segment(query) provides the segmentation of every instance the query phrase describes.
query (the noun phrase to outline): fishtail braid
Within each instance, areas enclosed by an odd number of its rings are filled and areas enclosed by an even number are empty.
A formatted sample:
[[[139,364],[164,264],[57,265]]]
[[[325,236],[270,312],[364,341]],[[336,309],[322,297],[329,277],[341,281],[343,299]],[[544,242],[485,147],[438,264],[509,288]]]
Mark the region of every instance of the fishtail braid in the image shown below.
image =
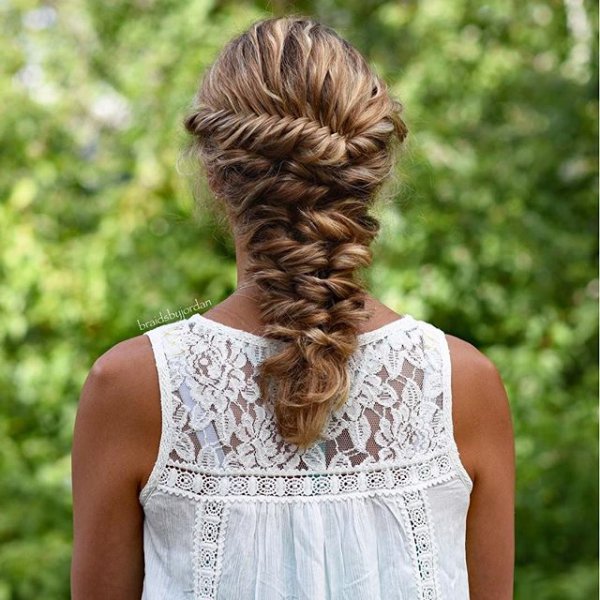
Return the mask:
[[[272,400],[280,435],[287,441],[306,448],[322,436],[330,414],[347,399],[350,385],[347,362],[357,348],[359,324],[370,316],[365,307],[366,291],[359,272],[372,262],[370,245],[379,231],[379,221],[369,213],[377,192],[394,167],[393,137],[402,142],[408,133],[400,114],[402,105],[391,97],[384,82],[369,67],[360,53],[331,29],[308,17],[289,16],[259,20],[247,31],[229,42],[203,78],[193,111],[185,118],[185,127],[192,136],[192,148],[204,164],[210,189],[225,205],[233,225],[248,254],[248,272],[258,287],[264,336],[285,342],[280,351],[265,359],[259,369],[259,384],[262,397]]]

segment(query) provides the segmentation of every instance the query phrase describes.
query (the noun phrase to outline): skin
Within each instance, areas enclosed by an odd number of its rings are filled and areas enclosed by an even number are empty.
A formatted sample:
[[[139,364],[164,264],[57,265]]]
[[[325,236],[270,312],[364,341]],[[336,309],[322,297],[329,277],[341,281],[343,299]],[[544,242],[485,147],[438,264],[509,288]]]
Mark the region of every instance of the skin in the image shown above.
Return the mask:
[[[139,600],[143,585],[143,512],[137,497],[150,474],[158,453],[161,430],[159,384],[148,336],[140,335],[117,344],[96,360],[83,386],[76,418],[72,451],[73,512],[74,540],[71,573],[72,600]],[[493,362],[468,342],[446,334],[450,350],[453,403],[454,434],[463,465],[474,483],[467,519],[466,551],[471,600],[509,600],[513,599],[515,458],[513,430],[509,402],[500,374]],[[260,334],[257,305],[251,286],[235,293],[203,315],[236,328]],[[371,320],[363,325],[363,331],[371,331],[400,316],[370,296],[367,306],[375,311]],[[242,286],[245,261],[243,250],[238,247],[238,280]]]

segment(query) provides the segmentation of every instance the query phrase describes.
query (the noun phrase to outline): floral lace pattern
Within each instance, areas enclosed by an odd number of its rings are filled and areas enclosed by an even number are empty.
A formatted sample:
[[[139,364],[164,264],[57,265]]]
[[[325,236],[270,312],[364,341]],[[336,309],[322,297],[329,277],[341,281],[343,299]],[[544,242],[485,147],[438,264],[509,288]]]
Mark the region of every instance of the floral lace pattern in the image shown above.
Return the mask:
[[[167,355],[171,381],[172,423],[174,440],[170,456],[171,460],[212,470],[253,469],[274,471],[333,471],[365,466],[390,465],[438,455],[447,449],[448,439],[445,429],[440,357],[431,338],[424,335],[418,321],[408,315],[387,327],[392,334],[361,344],[347,366],[353,375],[348,402],[331,415],[322,442],[302,451],[296,445],[285,442],[278,432],[271,410],[260,401],[256,378],[257,366],[279,343],[244,332],[239,332],[260,341],[230,335],[229,328],[198,315],[174,324],[164,332],[163,342]]]

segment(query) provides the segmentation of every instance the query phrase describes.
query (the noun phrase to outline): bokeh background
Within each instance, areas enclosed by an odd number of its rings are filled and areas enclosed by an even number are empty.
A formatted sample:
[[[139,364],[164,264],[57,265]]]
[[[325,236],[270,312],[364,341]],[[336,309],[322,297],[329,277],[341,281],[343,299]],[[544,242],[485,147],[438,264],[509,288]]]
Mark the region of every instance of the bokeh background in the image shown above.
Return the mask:
[[[472,343],[497,364],[509,393],[517,441],[517,544],[515,597],[519,600],[589,600],[598,597],[598,239],[597,230],[598,50],[597,3],[586,0],[426,0],[324,0],[297,3],[205,0],[70,0],[52,1],[1,0],[0,15],[0,600],[68,600],[71,545],[70,449],[76,408],[83,381],[95,358],[121,340],[141,334],[140,323],[196,303],[216,304],[233,291],[236,281],[232,242],[206,209],[211,200],[181,156],[185,138],[181,124],[202,72],[225,42],[261,17],[295,12],[313,16],[334,27],[361,50],[403,102],[410,132],[400,159],[393,196],[378,208],[383,226],[368,279],[373,293],[397,311],[412,314]]]

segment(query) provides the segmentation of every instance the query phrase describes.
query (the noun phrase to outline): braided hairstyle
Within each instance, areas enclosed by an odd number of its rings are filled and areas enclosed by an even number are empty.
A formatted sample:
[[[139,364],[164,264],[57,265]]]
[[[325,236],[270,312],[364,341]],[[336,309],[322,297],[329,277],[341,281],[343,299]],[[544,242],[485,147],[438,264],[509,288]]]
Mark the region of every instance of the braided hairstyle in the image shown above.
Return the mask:
[[[330,28],[310,18],[299,16],[271,17],[256,22],[245,32],[229,42],[206,72],[195,97],[193,110],[183,122],[191,137],[189,148],[202,162],[212,194],[223,203],[234,230],[247,249],[249,273],[257,285],[265,337],[285,342],[280,352],[266,358],[259,367],[258,382],[263,399],[272,399],[279,433],[287,441],[305,449],[321,436],[332,411],[342,406],[349,393],[348,360],[357,347],[358,324],[371,316],[365,308],[366,293],[358,270],[369,265],[373,256],[369,247],[379,230],[379,221],[368,213],[378,191],[394,167],[393,138],[402,143],[408,131],[400,116],[403,106],[389,95],[386,85],[369,67],[362,54]]]

